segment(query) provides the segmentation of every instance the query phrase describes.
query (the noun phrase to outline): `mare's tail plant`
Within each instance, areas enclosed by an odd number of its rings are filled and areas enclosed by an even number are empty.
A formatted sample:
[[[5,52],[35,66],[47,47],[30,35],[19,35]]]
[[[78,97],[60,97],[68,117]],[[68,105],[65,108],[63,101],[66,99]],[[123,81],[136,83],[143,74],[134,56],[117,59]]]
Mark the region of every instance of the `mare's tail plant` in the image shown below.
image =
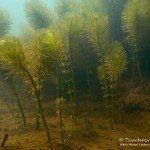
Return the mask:
[[[110,121],[111,130],[112,129],[114,129],[113,125],[114,123],[114,114],[116,89],[118,85],[118,81],[121,75],[124,71],[126,68],[127,63],[126,56],[123,50],[123,48],[120,43],[116,42],[112,42],[114,43],[109,43],[109,45],[105,47],[106,53],[105,51],[104,57],[105,75],[104,74],[104,69],[99,67],[98,70],[99,74],[99,78],[101,82],[102,86],[104,90],[104,98],[107,100],[107,98],[110,98],[110,100],[108,101],[105,101],[106,114]],[[107,76],[107,85],[105,85],[105,80],[104,76]]]
[[[114,129],[114,103],[114,82],[116,82],[120,76],[120,74],[124,71],[126,64],[125,54],[124,53],[121,45],[116,42],[112,42],[112,43],[109,41],[108,22],[107,16],[104,16],[96,15],[93,17],[92,18],[93,15],[89,15],[89,19],[86,26],[87,36],[87,37],[95,49],[95,51],[99,60],[98,75],[98,77],[102,86],[103,91],[103,95],[105,103],[105,110],[106,116],[110,121],[110,125],[111,129]]]
[[[49,28],[53,21],[53,16],[51,12],[43,2],[42,0],[26,0],[25,5],[25,13],[28,21],[33,28],[34,29]]]
[[[122,27],[125,34],[125,40],[129,45],[131,49],[131,52],[132,72],[134,80],[137,74],[142,84],[143,82],[143,72],[142,74],[139,58],[139,53],[143,51],[147,52],[148,55],[149,51],[149,48],[148,50],[149,45],[150,31],[149,25],[150,19],[150,12],[149,14],[150,6],[150,2],[149,0],[145,0],[141,1],[139,0],[136,0],[132,1],[128,1],[124,10],[122,18]],[[145,56],[145,61],[147,61],[146,59],[148,58],[146,54]]]
[[[89,120],[87,116],[87,115],[86,111],[84,114],[83,112],[83,118],[85,122],[86,129],[90,136],[95,134],[95,132],[91,122]]]
[[[10,95],[11,99],[11,102],[13,102],[13,98],[15,98],[16,101],[19,109],[19,113],[21,113],[21,115],[24,125],[27,125],[26,120],[25,114],[21,103],[19,94],[17,93],[19,92],[16,85],[14,85],[19,83],[14,82],[14,76],[15,75],[11,76],[12,75],[6,76],[7,73],[9,73],[8,69],[7,71],[4,72],[6,73],[1,74],[1,78],[3,79],[3,82],[1,82],[1,94],[0,94],[3,98],[6,103],[9,110],[13,118],[15,117],[14,113],[8,102],[10,98],[9,97],[8,95]],[[5,91],[5,89],[7,91],[7,95]],[[4,87],[4,91],[3,89]]]
[[[11,27],[11,21],[9,13],[4,9],[5,8],[0,7],[0,37],[5,36],[3,35],[7,34]]]
[[[108,21],[107,16],[103,16],[95,15],[94,18],[92,14],[88,14],[88,18],[86,27],[87,37],[95,49],[95,51],[97,55],[99,61],[99,65],[98,69],[101,74],[99,80],[100,78],[100,82],[102,83],[103,95],[105,103],[105,110],[106,116],[108,115],[108,111],[110,108],[108,107],[109,89],[108,82],[108,78],[106,73],[106,69],[104,63],[105,63],[104,56],[104,48],[108,43],[109,36],[108,27]],[[102,80],[103,82],[101,82]]]
[[[18,106],[23,120],[24,125],[27,125],[26,120],[26,119],[23,108],[18,95],[16,87],[12,79],[9,77],[10,84],[11,86],[17,101]]]
[[[64,128],[64,123],[65,109],[66,109],[65,106],[66,108],[65,103],[65,99],[61,98],[59,98],[55,101],[56,107],[56,112],[57,116],[59,119],[59,124],[60,132],[61,150],[64,150],[65,148],[66,133],[65,129]]]
[[[73,65],[73,51],[72,40],[73,42],[72,35],[73,34],[72,32],[75,20],[74,19],[75,17],[69,14],[62,22],[61,27],[60,25],[61,31],[60,36],[61,36],[63,41],[62,50],[61,54],[62,54],[61,64],[62,72],[65,78],[65,80],[67,87],[67,92],[69,96],[70,102],[71,100],[72,114],[72,118],[75,123],[77,123],[76,110],[76,96],[75,79]]]
[[[35,96],[38,109],[38,110],[42,119],[45,130],[47,135],[48,142],[49,144],[51,140],[49,131],[48,127],[43,110],[42,108],[40,95],[38,90],[39,86],[36,81],[35,79],[38,79],[34,76],[34,72],[33,67],[31,71],[31,69],[29,61],[27,59],[26,54],[20,42],[17,38],[11,37],[6,37],[6,38],[0,41],[0,63],[3,69],[9,70],[10,74],[12,73],[17,75],[18,76],[23,78],[25,82],[30,82]],[[30,58],[32,58],[31,56]]]

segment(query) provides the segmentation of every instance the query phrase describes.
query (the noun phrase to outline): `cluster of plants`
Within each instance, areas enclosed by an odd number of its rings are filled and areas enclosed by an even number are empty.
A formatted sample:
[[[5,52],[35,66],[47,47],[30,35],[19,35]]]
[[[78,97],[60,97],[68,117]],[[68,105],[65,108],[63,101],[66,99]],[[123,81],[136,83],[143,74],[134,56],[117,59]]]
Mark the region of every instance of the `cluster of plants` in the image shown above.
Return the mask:
[[[57,0],[54,12],[48,9],[41,0],[26,0],[24,8],[26,16],[29,24],[23,28],[27,29],[17,37],[9,34],[9,30],[11,26],[10,18],[8,14],[4,9],[0,8],[0,58],[1,74],[7,77],[8,83],[10,81],[23,119],[24,125],[26,125],[26,118],[14,83],[16,78],[19,78],[19,82],[27,86],[28,91],[30,92],[37,105],[36,121],[35,128],[38,129],[40,124],[40,119],[41,117],[49,144],[51,141],[51,137],[49,129],[44,113],[43,108],[41,103],[42,99],[46,99],[45,92],[50,93],[49,88],[44,89],[50,85],[53,85],[55,98],[59,98],[56,102],[57,115],[60,121],[60,131],[62,147],[64,147],[64,130],[63,126],[64,104],[64,98],[68,100],[72,110],[71,115],[74,122],[77,123],[77,100],[83,98],[79,96],[82,96],[88,92],[92,101],[100,95],[103,97],[106,117],[110,122],[111,129],[114,129],[114,124],[115,106],[117,91],[122,73],[127,71],[130,77],[130,69],[135,80],[139,76],[141,82],[143,83],[143,74],[149,76],[150,56],[149,49],[150,45],[150,30],[149,26],[150,16],[149,10],[150,4],[150,0],[121,0],[119,3],[118,0],[82,0],[84,1],[70,0],[63,1],[61,0]]]

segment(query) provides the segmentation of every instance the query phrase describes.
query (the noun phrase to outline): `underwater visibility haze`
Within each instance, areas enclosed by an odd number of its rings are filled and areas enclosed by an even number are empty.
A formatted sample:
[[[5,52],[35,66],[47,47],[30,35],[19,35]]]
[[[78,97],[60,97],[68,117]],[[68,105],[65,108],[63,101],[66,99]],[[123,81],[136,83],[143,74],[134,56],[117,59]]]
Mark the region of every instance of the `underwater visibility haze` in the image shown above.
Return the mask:
[[[102,150],[137,149],[150,149],[150,26],[150,0],[0,0],[0,149],[5,150]]]

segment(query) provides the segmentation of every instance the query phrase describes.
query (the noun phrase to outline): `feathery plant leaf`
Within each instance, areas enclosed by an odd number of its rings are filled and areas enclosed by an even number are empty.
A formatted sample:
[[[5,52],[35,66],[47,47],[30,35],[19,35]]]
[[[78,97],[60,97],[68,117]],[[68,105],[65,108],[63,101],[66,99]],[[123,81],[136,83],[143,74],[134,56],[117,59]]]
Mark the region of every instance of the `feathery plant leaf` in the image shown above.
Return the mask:
[[[60,53],[59,52],[61,49],[61,44],[59,40],[59,39],[55,33],[49,30],[45,30],[43,29],[35,32],[26,47],[26,55],[27,61],[29,65],[29,69],[33,76],[37,76],[41,77],[46,75],[49,71],[51,71],[57,66],[59,58]]]
[[[105,50],[103,54],[103,56],[104,60],[103,65],[102,65],[98,67],[98,72],[99,78],[102,82],[105,78],[106,75],[109,80],[110,81],[116,82],[124,71],[125,71],[127,63],[126,53],[125,55],[122,45],[118,42],[112,42],[105,46]]]
[[[46,7],[41,0],[26,0],[25,5],[25,13],[27,17],[28,21],[34,29],[47,28],[52,24],[53,18],[51,11]]]
[[[87,22],[86,28],[87,32],[87,36],[89,40],[94,47],[97,53],[102,56],[104,46],[108,43],[109,37],[108,25],[108,21],[107,16],[101,15],[97,15],[95,14],[93,18],[93,16],[89,17],[88,24]]]
[[[45,130],[47,137],[48,142],[50,143],[51,139],[48,127],[43,111],[41,103],[41,97],[40,93],[41,85],[41,80],[40,75],[35,75],[34,72],[36,70],[33,70],[30,68],[32,65],[36,65],[35,69],[36,68],[39,72],[39,63],[36,61],[37,64],[30,62],[26,59],[27,57],[24,52],[21,45],[19,40],[15,38],[10,38],[9,36],[9,38],[0,42],[0,62],[2,67],[8,69],[16,74],[23,75],[25,75],[27,78],[27,83],[29,80],[32,86],[32,95],[36,97],[35,98],[37,103],[38,112],[40,115],[42,119]],[[36,127],[38,127],[39,123],[39,114],[38,115],[37,113]],[[41,58],[41,53],[36,53],[39,58]],[[34,62],[34,60],[32,56],[29,58],[33,59]],[[29,63],[33,64],[30,66]],[[44,73],[44,70],[43,71]]]
[[[62,41],[61,44],[62,47],[61,48],[62,51],[61,52],[65,54],[65,56],[61,56],[65,58],[69,57],[70,53],[69,55],[70,51],[69,53],[70,46],[72,47],[73,38],[74,38],[78,31],[81,35],[81,28],[83,28],[83,24],[82,20],[78,16],[78,14],[74,14],[68,13],[64,18],[63,20],[62,20],[54,26],[54,30],[57,31],[59,41]]]
[[[0,63],[3,69],[7,69],[18,74],[23,75],[24,75],[24,68],[26,65],[25,55],[23,49],[19,40],[20,39],[18,39],[14,37],[8,37],[4,38],[4,39],[0,41]]]
[[[108,75],[110,81],[117,81],[122,73],[123,73],[126,68],[127,62],[126,56],[123,49],[122,45],[118,42],[112,42],[114,43],[110,43],[106,49],[106,53],[104,57],[104,60],[105,64],[106,72]]]
[[[0,37],[6,34],[7,34],[11,27],[11,23],[10,16],[6,10],[0,7]]]
[[[122,17],[122,27],[124,31],[126,34],[126,39],[125,39],[129,44],[132,47],[133,51],[138,52],[143,46],[147,46],[149,44],[150,40],[150,30],[149,26],[150,18],[150,11],[149,13],[150,7],[150,1],[148,0],[131,0],[133,1],[129,1],[126,6]]]

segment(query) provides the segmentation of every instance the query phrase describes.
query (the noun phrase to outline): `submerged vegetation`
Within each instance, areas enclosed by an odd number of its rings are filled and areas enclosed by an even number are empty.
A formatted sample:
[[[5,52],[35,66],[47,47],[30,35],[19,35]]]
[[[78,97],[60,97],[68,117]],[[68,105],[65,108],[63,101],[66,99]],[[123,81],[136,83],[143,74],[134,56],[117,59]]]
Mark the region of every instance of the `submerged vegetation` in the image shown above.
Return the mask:
[[[148,24],[150,17],[150,12],[149,14],[150,5],[149,7],[150,2],[148,0],[140,1],[136,0],[138,1],[132,1],[127,4],[124,11],[122,18],[122,25],[126,36],[125,40],[128,42],[131,49],[132,57],[133,73],[133,77],[134,79],[137,73],[142,83],[143,81],[143,76],[141,71],[140,66],[139,58],[141,54],[141,53],[139,52],[144,51],[142,52],[148,54],[148,50],[150,39],[149,37],[150,33],[150,29]],[[147,56],[143,56],[146,62],[148,60]],[[147,72],[146,69],[145,71]]]
[[[48,149],[56,147],[63,150],[72,148],[70,144],[74,137],[78,141],[80,136],[97,138],[100,136],[96,132],[95,128],[88,116],[89,114],[85,108],[87,102],[92,105],[92,114],[98,115],[98,123],[99,129],[103,129],[108,128],[112,130],[117,130],[116,128],[118,113],[123,116],[126,115],[126,110],[132,111],[126,103],[124,96],[126,94],[122,87],[124,83],[129,81],[132,75],[134,87],[138,85],[139,77],[144,89],[143,95],[146,96],[145,80],[150,76],[150,30],[149,26],[150,16],[150,0],[123,0],[119,1],[115,0],[85,0],[81,1],[73,0],[56,0],[55,11],[49,10],[42,0],[25,0],[24,9],[28,24],[24,25],[18,37],[9,34],[11,23],[9,14],[2,8],[0,8],[0,71],[1,78],[5,80],[0,86],[4,88],[4,82],[13,92],[25,127],[29,125],[29,115],[25,109],[30,109],[30,105],[35,107],[34,118],[36,132],[40,132],[41,126],[41,120],[47,137]],[[59,133],[60,145],[55,144],[53,137],[53,131],[48,118],[51,115],[46,113],[44,105],[49,104],[48,99],[56,99],[55,104],[55,109],[59,124]],[[15,110],[9,105],[8,95],[4,92],[0,93],[0,98],[7,102],[7,106],[13,118],[15,119]],[[17,85],[22,85],[27,96],[22,103]],[[80,124],[83,118],[86,128],[84,130],[90,134],[80,134],[81,128]],[[67,123],[68,115],[71,119],[73,128],[70,132]],[[137,106],[134,110],[138,110],[137,102],[132,108]],[[107,124],[102,125],[102,117]],[[100,104],[100,108],[96,109],[96,104]],[[31,97],[36,105],[32,105]],[[85,105],[79,106],[83,101]],[[104,113],[100,114],[103,109]]]
[[[40,0],[31,0],[33,1],[27,0],[25,4],[25,11],[28,21],[34,29],[46,28],[50,26],[52,23],[52,19],[53,19],[51,11],[49,10],[48,9]]]
[[[11,27],[11,22],[9,13],[4,9],[5,8],[0,7],[0,37],[1,37],[6,34],[7,34]]]

